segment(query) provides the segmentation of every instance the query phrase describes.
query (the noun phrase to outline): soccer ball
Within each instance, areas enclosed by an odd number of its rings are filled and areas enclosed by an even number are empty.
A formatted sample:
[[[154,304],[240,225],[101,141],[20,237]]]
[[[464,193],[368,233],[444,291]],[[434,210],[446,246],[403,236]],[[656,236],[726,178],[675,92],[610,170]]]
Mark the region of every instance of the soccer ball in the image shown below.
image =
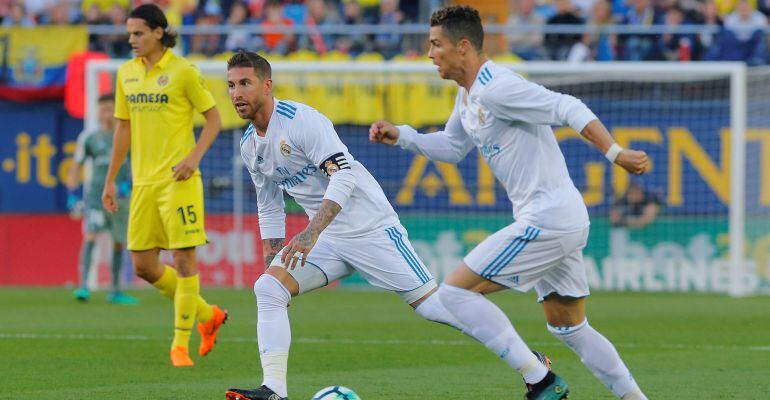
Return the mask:
[[[348,388],[341,386],[330,386],[320,390],[313,396],[311,400],[361,400],[361,398],[352,390]]]

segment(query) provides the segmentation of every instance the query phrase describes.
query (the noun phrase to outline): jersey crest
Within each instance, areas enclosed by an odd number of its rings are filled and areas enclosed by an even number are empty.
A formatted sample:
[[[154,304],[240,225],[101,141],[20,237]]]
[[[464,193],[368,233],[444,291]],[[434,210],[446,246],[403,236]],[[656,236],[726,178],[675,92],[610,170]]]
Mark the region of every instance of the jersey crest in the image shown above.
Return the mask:
[[[291,148],[289,144],[284,140],[281,140],[280,145],[280,150],[281,154],[285,156],[289,156],[291,153]]]

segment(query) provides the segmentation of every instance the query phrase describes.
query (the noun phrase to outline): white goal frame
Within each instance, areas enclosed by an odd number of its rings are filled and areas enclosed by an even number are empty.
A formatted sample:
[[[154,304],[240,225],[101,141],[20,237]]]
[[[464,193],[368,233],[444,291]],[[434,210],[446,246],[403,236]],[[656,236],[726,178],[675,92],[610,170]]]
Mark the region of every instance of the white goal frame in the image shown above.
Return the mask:
[[[713,77],[730,77],[730,118],[731,142],[729,226],[730,284],[729,295],[736,296],[752,295],[742,286],[740,278],[746,262],[744,254],[745,234],[746,135],[747,125],[747,66],[738,62],[610,62],[594,63],[524,62],[520,63],[499,63],[520,73],[546,73],[550,74],[595,73],[605,76],[615,76],[627,79],[635,74],[658,74],[662,76],[695,79]],[[425,62],[276,62],[271,64],[274,71],[289,72],[331,72],[414,73],[435,71],[435,66]],[[99,72],[115,72],[125,60],[95,60],[86,65],[86,107],[85,126],[86,130],[95,128],[98,124],[96,112],[98,97],[92,94],[97,93]],[[195,63],[205,74],[221,74],[224,78],[226,71],[226,63],[222,61],[203,60]],[[234,168],[234,188],[240,194],[241,168]],[[236,233],[241,227],[242,215],[235,214]],[[241,275],[236,265],[236,286],[242,286],[242,282],[238,282]],[[242,204],[234,204],[234,213],[242,212]],[[242,202],[242,196],[235,195],[234,202]],[[233,157],[234,163],[240,162],[240,157]]]

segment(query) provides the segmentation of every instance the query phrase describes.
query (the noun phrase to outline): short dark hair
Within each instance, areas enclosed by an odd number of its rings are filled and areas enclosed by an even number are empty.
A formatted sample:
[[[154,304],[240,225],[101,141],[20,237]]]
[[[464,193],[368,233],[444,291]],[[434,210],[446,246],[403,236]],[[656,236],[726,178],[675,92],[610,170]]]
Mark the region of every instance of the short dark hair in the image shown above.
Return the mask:
[[[105,94],[101,94],[98,98],[98,103],[100,103],[108,101],[114,101],[114,93],[103,93]]]
[[[248,67],[252,68],[257,76],[262,80],[271,79],[272,75],[272,70],[270,64],[266,59],[255,52],[240,50],[230,58],[227,63],[227,70],[238,67]]]
[[[144,20],[146,25],[153,30],[159,27],[163,29],[164,33],[161,39],[161,43],[167,48],[173,48],[176,44],[178,34],[170,29],[166,16],[158,6],[150,3],[151,4],[144,4],[131,10],[128,18],[135,18]]]
[[[464,38],[468,40],[477,51],[481,51],[483,47],[484,34],[480,16],[477,10],[469,6],[448,6],[439,9],[434,12],[431,17],[430,22],[431,27],[439,26],[442,27],[443,32],[454,44]]]

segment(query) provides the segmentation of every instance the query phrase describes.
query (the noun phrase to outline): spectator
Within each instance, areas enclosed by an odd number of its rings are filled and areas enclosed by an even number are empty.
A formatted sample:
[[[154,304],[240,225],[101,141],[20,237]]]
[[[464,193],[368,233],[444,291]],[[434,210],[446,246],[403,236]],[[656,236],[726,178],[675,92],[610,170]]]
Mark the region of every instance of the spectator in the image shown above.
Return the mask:
[[[46,23],[46,14],[49,12],[50,8],[58,2],[58,0],[24,0],[19,2],[24,4],[26,11],[27,15],[31,18],[37,23]]]
[[[718,13],[717,7],[714,0],[704,0],[700,5],[697,22],[706,25],[715,25],[721,28],[723,24],[723,20]],[[715,35],[711,33],[702,33],[699,38],[702,46],[705,49],[710,48],[714,40]]]
[[[614,34],[586,32],[583,36],[582,42],[573,46],[568,59],[570,61],[584,61],[588,60],[603,61],[611,61],[615,59],[615,46],[617,38]],[[612,4],[612,0],[597,0],[594,4],[587,25],[591,28],[599,29],[604,26],[613,24]]]
[[[380,14],[380,0],[341,0],[345,3],[352,1],[356,1],[360,6],[362,10],[362,14],[365,21],[374,22],[378,21]]]
[[[225,49],[229,51],[235,51],[239,49],[250,49],[253,43],[252,33],[247,29],[245,29],[236,27],[230,30],[225,42]],[[247,24],[249,19],[249,11],[246,3],[240,1],[233,3],[228,17],[227,22],[226,20],[227,25],[238,26]]]
[[[375,39],[376,43],[377,51],[381,53],[387,59],[391,58],[401,52],[401,42],[402,38],[400,34],[396,33],[382,33],[376,35]],[[381,0],[380,5],[380,12],[379,25],[393,25],[400,24],[403,19],[403,14],[398,7],[399,0]]]
[[[753,9],[747,0],[739,0],[736,11],[725,17],[724,27],[718,34],[714,44],[710,47],[706,58],[710,60],[731,61],[743,61],[752,66],[765,65],[767,52],[764,30],[767,24],[767,19],[763,14]]]
[[[625,194],[613,204],[610,215],[611,224],[615,227],[626,227],[632,229],[639,229],[648,225],[654,221],[660,210],[660,200],[657,195],[645,191],[643,187],[636,183],[631,183],[628,188]]]
[[[573,46],[577,43],[581,41],[581,34],[550,33],[545,35],[544,41],[546,50],[550,59],[555,60],[566,60]],[[578,16],[573,7],[571,0],[555,0],[556,14],[546,21],[548,25],[569,25],[573,24],[580,25],[584,23],[583,19]]]
[[[217,34],[206,33],[193,35],[190,39],[190,47],[189,52],[198,54],[210,57],[220,52],[222,48],[221,36]],[[198,16],[196,20],[196,26],[215,26],[221,24],[221,13],[217,13],[215,9],[210,8],[203,14]]]
[[[332,49],[334,41],[334,36],[329,34],[323,34],[317,29],[319,26],[340,24],[340,18],[334,9],[328,8],[325,0],[307,0],[306,4],[307,10],[307,15],[304,21],[309,30],[308,34],[302,35],[299,39],[299,48],[313,50],[319,54],[323,54]]]
[[[671,61],[687,61],[700,59],[701,48],[699,38],[697,34],[675,34],[667,33],[661,36],[661,42],[660,46],[662,50],[664,59]],[[666,26],[670,28],[680,28],[684,25],[689,25],[692,23],[686,19],[685,12],[680,6],[674,5],[666,11],[665,20]]]
[[[715,0],[715,4],[716,4],[719,15],[724,17],[731,13],[736,12],[740,0]],[[758,9],[758,0],[749,0],[749,4],[751,9]]]
[[[53,25],[67,25],[73,22],[77,19],[77,12],[72,12],[71,5],[64,1],[51,5],[48,9],[46,16],[41,17],[41,22]]]
[[[621,35],[619,38],[621,52],[619,58],[631,61],[644,61],[663,60],[663,56],[659,43],[660,40],[659,35],[642,35],[632,34],[630,35]],[[663,15],[657,10],[653,8],[649,0],[630,0],[630,7],[622,20],[622,24],[634,26],[649,26],[662,24],[663,20]]]
[[[335,41],[335,48],[341,52],[356,56],[362,53],[372,51],[373,46],[371,41],[367,35],[361,34],[350,34],[348,35],[338,36]],[[343,4],[343,23],[350,26],[363,24],[367,22],[364,19],[360,5],[357,0],[349,0]]]
[[[26,27],[31,27],[35,25],[34,20],[27,14],[25,6],[20,2],[16,2],[11,5],[8,17],[3,19],[3,27],[17,26]]]
[[[11,8],[15,2],[15,0],[0,0],[0,23],[6,18],[9,16]]]
[[[129,6],[129,0],[83,0],[81,3],[81,11],[87,23],[93,23],[89,21],[101,21],[101,24],[108,19],[108,15],[113,7],[113,6],[117,5],[127,10]]]
[[[105,35],[102,40],[104,44],[102,50],[114,58],[128,58],[132,57],[132,49],[125,34],[116,34],[112,35]],[[119,4],[114,4],[109,11],[107,16],[111,25],[124,26],[126,23],[128,13],[127,9]]]
[[[735,33],[739,40],[748,40],[756,30],[763,30],[767,25],[767,17],[756,9],[748,0],[739,0],[736,6],[736,10],[725,17],[724,22],[725,28],[731,30]]]
[[[269,0],[265,7],[265,19],[261,25],[266,29],[275,29],[277,30],[263,34],[263,48],[269,52],[273,52],[281,54],[286,54],[294,48],[294,36],[289,33],[280,32],[280,28],[291,28],[293,24],[291,20],[283,16],[283,7],[279,0]]]
[[[526,26],[533,30],[525,33],[518,33],[512,34],[507,37],[509,51],[525,60],[539,60],[546,59],[547,55],[543,46],[543,35],[540,30],[546,21],[544,17],[535,11],[535,0],[516,0],[516,12],[510,15],[507,21],[507,26],[512,27]]]

